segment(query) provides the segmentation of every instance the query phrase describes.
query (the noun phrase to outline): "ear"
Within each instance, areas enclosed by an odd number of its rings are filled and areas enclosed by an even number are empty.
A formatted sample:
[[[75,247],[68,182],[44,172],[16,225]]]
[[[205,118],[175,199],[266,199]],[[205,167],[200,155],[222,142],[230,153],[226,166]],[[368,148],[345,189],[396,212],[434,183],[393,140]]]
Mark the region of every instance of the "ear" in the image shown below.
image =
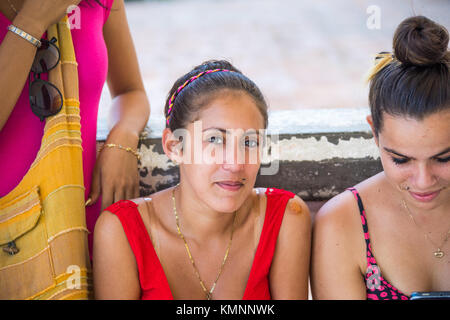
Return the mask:
[[[375,143],[376,143],[377,147],[379,147],[378,134],[377,136],[376,131],[373,123],[373,119],[371,115],[368,115],[366,118],[367,123],[370,125],[374,139]]]
[[[171,161],[178,164],[182,162],[183,155],[182,148],[182,142],[178,139],[175,136],[169,128],[165,128],[163,131],[162,136],[162,145],[164,152],[168,157]]]

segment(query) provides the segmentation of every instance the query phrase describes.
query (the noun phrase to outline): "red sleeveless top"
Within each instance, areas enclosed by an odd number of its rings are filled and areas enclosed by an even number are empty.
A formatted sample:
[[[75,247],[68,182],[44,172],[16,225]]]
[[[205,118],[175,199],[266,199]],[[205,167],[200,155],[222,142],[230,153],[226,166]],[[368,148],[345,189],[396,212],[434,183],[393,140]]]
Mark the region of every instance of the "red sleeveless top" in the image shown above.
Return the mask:
[[[141,300],[172,300],[173,298],[168,281],[158,257],[155,251],[149,235],[135,203],[128,200],[121,200],[109,206],[106,210],[116,215],[119,219],[121,223],[137,262],[141,293]],[[280,189],[268,188],[265,193],[267,197],[267,203],[264,222],[261,234],[243,297],[243,300],[271,300],[269,285],[269,273],[278,235],[287,203],[296,194]]]

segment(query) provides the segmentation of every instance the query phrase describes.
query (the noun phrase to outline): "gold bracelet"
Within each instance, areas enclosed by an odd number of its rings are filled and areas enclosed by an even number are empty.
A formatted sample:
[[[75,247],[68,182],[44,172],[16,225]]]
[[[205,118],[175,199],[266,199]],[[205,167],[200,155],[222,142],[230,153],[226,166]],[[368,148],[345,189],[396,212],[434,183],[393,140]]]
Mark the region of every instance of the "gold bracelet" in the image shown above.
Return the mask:
[[[26,40],[38,48],[41,46],[41,41],[37,39],[28,33],[24,31],[13,25],[9,25],[8,28],[8,30]]]
[[[113,148],[115,147],[126,151],[131,153],[139,160],[140,160],[140,156],[138,152],[134,150],[129,147],[124,147],[118,144],[110,143],[108,144],[104,144],[102,148],[101,149],[105,148],[103,147]]]

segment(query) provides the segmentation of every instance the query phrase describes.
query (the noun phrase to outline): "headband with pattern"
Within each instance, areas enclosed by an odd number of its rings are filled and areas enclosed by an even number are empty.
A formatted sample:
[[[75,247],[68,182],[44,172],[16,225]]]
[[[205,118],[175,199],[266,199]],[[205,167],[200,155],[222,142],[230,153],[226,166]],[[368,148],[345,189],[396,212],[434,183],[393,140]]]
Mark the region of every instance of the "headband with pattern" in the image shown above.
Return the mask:
[[[225,69],[213,69],[211,70],[203,71],[187,80],[187,81],[180,86],[178,88],[171,97],[169,101],[169,106],[168,108],[166,122],[168,126],[169,124],[171,115],[174,104],[175,99],[180,92],[188,85],[200,77],[207,74],[218,72],[232,72],[231,70]]]

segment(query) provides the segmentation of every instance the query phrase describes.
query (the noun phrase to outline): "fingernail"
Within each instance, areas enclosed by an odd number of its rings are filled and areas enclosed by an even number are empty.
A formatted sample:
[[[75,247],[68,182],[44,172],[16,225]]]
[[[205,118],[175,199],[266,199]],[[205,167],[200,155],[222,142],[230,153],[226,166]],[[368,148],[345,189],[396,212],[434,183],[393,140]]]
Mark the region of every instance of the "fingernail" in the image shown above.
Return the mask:
[[[85,206],[88,206],[92,201],[91,197],[90,199],[89,197],[85,203]]]

